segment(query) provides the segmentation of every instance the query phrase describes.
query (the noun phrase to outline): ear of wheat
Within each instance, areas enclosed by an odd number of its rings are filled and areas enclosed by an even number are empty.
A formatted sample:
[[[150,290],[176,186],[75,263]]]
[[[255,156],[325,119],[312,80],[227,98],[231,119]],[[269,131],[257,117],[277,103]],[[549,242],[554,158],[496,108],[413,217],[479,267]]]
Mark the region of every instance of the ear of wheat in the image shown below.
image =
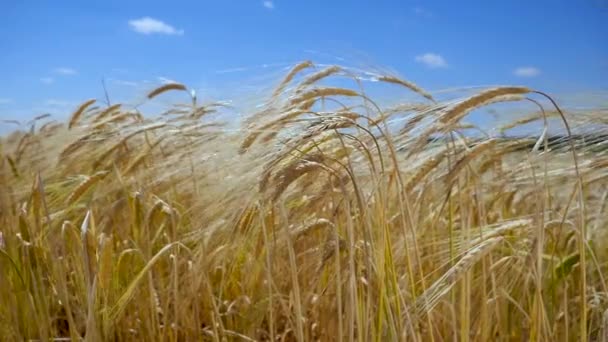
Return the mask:
[[[147,94],[147,99],[151,99],[161,94],[171,90],[177,90],[186,91],[187,89],[185,85],[178,83],[168,83],[155,89],[151,91]]]
[[[74,127],[78,122],[80,118],[87,108],[91,105],[97,101],[95,99],[91,99],[84,102],[74,111],[70,117],[68,127],[70,129]]]

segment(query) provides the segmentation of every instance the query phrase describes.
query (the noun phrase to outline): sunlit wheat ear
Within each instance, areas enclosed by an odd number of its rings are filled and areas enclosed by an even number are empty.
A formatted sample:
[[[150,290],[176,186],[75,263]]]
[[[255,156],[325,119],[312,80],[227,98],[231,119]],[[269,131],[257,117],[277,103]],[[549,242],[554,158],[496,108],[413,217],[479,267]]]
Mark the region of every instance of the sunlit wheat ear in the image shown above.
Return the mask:
[[[405,114],[409,112],[419,112],[424,111],[430,108],[430,106],[426,104],[418,103],[406,103],[408,104],[403,104],[385,109],[376,117],[371,121],[370,120],[370,125],[377,125],[391,117],[397,114]]]
[[[296,110],[289,111],[270,122],[264,124],[254,129],[252,125],[252,130],[246,137],[241,144],[239,152],[241,154],[247,151],[261,134],[277,125],[279,125],[297,117],[302,114],[308,112],[298,109],[294,109]]]
[[[131,174],[134,171],[140,166],[151,153],[153,149],[161,143],[166,137],[167,136],[162,136],[164,137],[161,137],[155,142],[146,149],[139,154],[126,168],[124,172],[125,175]]]
[[[327,168],[321,163],[324,158],[320,155],[311,155],[302,160],[295,162],[276,172],[275,176],[273,178],[273,186],[272,199],[277,200],[282,193],[286,190],[289,185],[307,173],[317,170]]]
[[[109,315],[111,321],[118,321],[124,312],[127,305],[134,295],[140,283],[144,277],[157,262],[162,257],[180,243],[178,242],[174,242],[166,245],[157,252],[135,276],[131,281],[128,286],[116,302],[113,307],[110,308]]]
[[[96,102],[96,99],[90,99],[81,104],[72,114],[70,117],[69,121],[68,128],[69,129],[73,128],[78,122],[80,118],[86,109],[91,105]]]
[[[152,90],[151,92],[147,94],[147,99],[151,99],[165,92],[172,90],[177,90],[186,91],[187,89],[185,85],[178,83],[169,83]]]
[[[316,135],[320,133],[325,131],[343,128],[353,127],[356,123],[352,120],[345,117],[341,117],[335,116],[333,117],[323,118],[315,122],[309,126],[302,136],[305,139]]]
[[[59,154],[59,157],[60,161],[65,159],[70,155],[74,153],[83,147],[87,142],[95,140],[96,135],[95,131],[94,133],[89,133],[80,137],[76,140],[69,144],[64,148],[63,148]]]
[[[431,101],[435,102],[435,100],[430,94],[420,87],[414,83],[394,76],[385,75],[377,77],[378,80],[384,82],[400,85],[430,100]]]
[[[296,240],[303,237],[308,234],[312,234],[313,232],[325,227],[335,228],[334,224],[329,220],[324,218],[320,218],[312,221],[299,226],[295,228],[290,231],[291,236]]]
[[[299,110],[306,111],[311,111],[312,109],[312,108],[317,101],[319,99],[312,98],[314,99],[312,99],[305,101],[302,102],[297,105],[297,109]]]
[[[95,117],[96,116],[101,112],[100,109],[102,107],[98,106],[91,106],[85,110],[81,117],[82,119],[86,119],[88,120]]]
[[[529,93],[533,90],[525,87],[500,87],[498,88],[493,88],[479,93],[468,98],[445,110],[440,117],[440,122],[445,124],[446,123],[458,121],[465,116],[471,111],[475,109],[495,102],[514,101],[519,101],[524,99],[520,96]]]
[[[291,184],[299,178],[305,174],[314,170],[318,170],[322,167],[319,163],[307,161],[301,161],[297,166],[286,169],[281,171],[275,178],[274,190],[271,197],[273,201],[276,201],[280,196],[287,188]]]
[[[108,175],[110,171],[99,171],[92,175],[88,177],[83,181],[71,192],[66,200],[66,205],[71,205],[75,203],[86,191]]]
[[[268,129],[272,127],[286,123],[298,117],[303,114],[307,113],[311,113],[310,111],[298,109],[293,109],[295,110],[288,111],[281,115],[275,119],[261,126],[261,129]]]
[[[447,183],[452,184],[459,174],[462,169],[467,166],[470,162],[483,153],[497,144],[497,139],[490,139],[482,142],[476,145],[468,151],[466,155],[459,160],[451,169],[448,174]]]
[[[246,152],[253,144],[258,137],[262,134],[262,130],[257,130],[250,132],[240,145],[239,154],[242,154]]]
[[[411,176],[405,181],[404,188],[408,191],[410,191],[423,180],[423,178],[427,177],[431,171],[437,167],[443,160],[446,155],[446,151],[442,151],[430,157],[417,168],[412,176]]]
[[[510,129],[523,125],[539,120],[543,119],[543,113],[539,112],[514,121],[499,128],[499,131],[502,133]],[[545,114],[546,118],[555,117],[559,116],[559,113],[556,111],[546,111]]]
[[[130,119],[132,119],[135,121],[141,121],[141,116],[136,113],[130,112],[123,112],[105,119],[105,120],[95,123],[92,127],[93,130],[97,130],[103,128],[109,124],[111,123],[114,124],[126,121]]]
[[[524,139],[515,139],[514,141],[506,143],[501,143],[499,147],[490,155],[489,155],[487,159],[482,162],[479,166],[478,172],[480,175],[485,173],[498,163],[502,163],[503,158],[504,156],[517,151],[528,146],[530,142]]]
[[[360,96],[359,92],[349,89],[345,88],[323,87],[318,88],[314,88],[306,91],[295,97],[290,100],[290,106],[295,106],[303,103],[309,100],[329,96],[342,96],[353,97]]]
[[[427,113],[423,112],[418,112],[408,119],[403,127],[399,132],[400,135],[404,135],[406,134],[415,128],[417,124],[421,122],[425,117]]]
[[[273,93],[272,97],[274,98],[279,96],[284,91],[286,87],[300,71],[313,66],[313,63],[310,61],[303,61],[293,67],[290,71],[284,78],[277,87]]]
[[[431,311],[444,295],[448,293],[458,280],[467,272],[484,256],[500,244],[505,239],[502,237],[494,237],[486,240],[467,251],[465,255],[453,266],[430,286],[418,299],[416,303],[416,307],[418,314]]]
[[[521,219],[517,220],[509,221],[493,225],[488,230],[483,232],[483,236],[475,239],[470,242],[470,245],[475,245],[483,242],[483,241],[491,238],[500,237],[506,238],[507,236],[512,234],[518,231],[528,232],[529,230],[525,229],[532,227],[533,221],[532,219]]]
[[[117,149],[125,144],[128,140],[137,135],[142,133],[159,129],[166,126],[167,124],[163,122],[160,122],[153,124],[142,127],[128,134],[118,141],[99,156],[95,162],[93,163],[93,167],[96,168],[104,162],[105,162],[108,157]]]
[[[323,79],[339,72],[342,70],[339,66],[331,66],[318,72],[312,74],[304,79],[298,86],[296,91],[301,91],[305,88]]]
[[[194,110],[192,112],[189,116],[190,119],[197,120],[203,117],[203,116],[217,112],[217,109],[207,106],[202,106],[198,107]]]
[[[108,107],[104,110],[97,114],[93,120],[93,123],[96,123],[104,119],[108,116],[116,111],[118,111],[122,105],[120,104],[115,104]]]

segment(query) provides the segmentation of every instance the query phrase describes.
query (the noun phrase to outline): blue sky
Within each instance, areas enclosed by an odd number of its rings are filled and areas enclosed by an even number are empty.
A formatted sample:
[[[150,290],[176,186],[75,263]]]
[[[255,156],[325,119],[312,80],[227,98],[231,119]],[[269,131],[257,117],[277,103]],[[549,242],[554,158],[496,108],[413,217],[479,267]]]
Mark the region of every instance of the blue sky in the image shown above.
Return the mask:
[[[165,80],[176,80],[217,97],[230,98],[240,86],[262,80],[275,80],[285,67],[305,59],[326,63],[335,63],[394,71],[430,90],[461,86],[495,84],[523,84],[559,93],[608,90],[608,0],[412,1],[302,1],[273,0],[211,1],[24,1],[11,0],[3,2],[0,26],[0,119],[26,119],[45,112],[67,115],[77,104],[90,97],[103,98],[101,79],[105,78],[113,101],[134,101]]]

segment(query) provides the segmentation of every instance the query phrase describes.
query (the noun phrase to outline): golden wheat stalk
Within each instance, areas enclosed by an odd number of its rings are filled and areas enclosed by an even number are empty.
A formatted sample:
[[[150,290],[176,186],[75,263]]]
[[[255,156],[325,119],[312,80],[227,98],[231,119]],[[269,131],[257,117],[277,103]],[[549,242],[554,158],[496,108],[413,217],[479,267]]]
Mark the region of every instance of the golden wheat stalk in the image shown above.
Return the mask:
[[[154,148],[160,144],[166,137],[167,136],[162,136],[164,137],[161,137],[138,156],[127,166],[124,172],[125,176],[131,173],[140,165],[141,165],[150,154]]]
[[[458,176],[461,170],[473,160],[477,157],[482,154],[487,150],[493,147],[497,144],[497,139],[490,139],[482,142],[476,145],[467,152],[466,155],[456,162],[456,163],[448,173],[447,183],[451,185]]]
[[[430,105],[419,103],[405,103],[400,105],[385,109],[375,118],[371,122],[370,120],[370,125],[377,125],[385,121],[392,116],[396,114],[404,114],[410,112],[418,112],[425,111],[432,107],[428,106]]]
[[[417,168],[414,174],[407,179],[404,184],[404,188],[408,191],[410,191],[417,185],[421,182],[423,178],[428,177],[430,172],[438,166],[442,161],[446,155],[446,151],[440,151],[440,152],[430,157]]]
[[[356,125],[355,121],[348,118],[348,117],[332,116],[334,117],[323,118],[311,124],[308,128],[304,133],[302,137],[305,139],[318,134],[324,131],[352,127]]]
[[[523,125],[539,120],[543,119],[543,112],[538,112],[517,120],[501,127],[498,129],[501,133],[510,129]],[[554,117],[559,116],[559,113],[556,111],[548,111],[544,113],[546,118]]]
[[[293,97],[290,101],[290,106],[294,106],[302,103],[306,101],[322,97],[333,96],[343,96],[352,97],[361,96],[358,92],[353,90],[344,88],[326,87],[320,87],[318,88],[314,88],[300,94],[300,95]]]
[[[119,110],[122,105],[120,104],[115,104],[108,107],[104,110],[100,112],[100,113],[96,115],[92,122],[95,123],[99,122],[100,121],[109,115],[118,110]]]
[[[277,87],[273,93],[272,97],[275,98],[279,96],[283,92],[286,87],[300,71],[313,66],[313,63],[310,61],[304,61],[294,66],[291,70],[284,78]]]
[[[285,170],[275,177],[276,182],[274,185],[274,190],[271,197],[273,201],[276,201],[287,188],[294,182],[299,178],[308,173],[321,168],[321,164],[319,163],[307,161],[303,161],[295,167],[288,170]]]
[[[109,171],[103,170],[97,172],[91,176],[86,177],[69,195],[66,200],[66,205],[71,205],[75,203],[84,193],[98,182],[104,178],[109,174]]]
[[[521,95],[529,93],[533,90],[525,87],[499,87],[497,88],[492,88],[474,95],[458,103],[445,111],[440,117],[440,122],[445,124],[457,121],[468,114],[471,111],[477,108],[493,103],[507,101],[519,101],[523,99]]]
[[[40,133],[49,132],[57,128],[54,128],[61,125],[62,124],[58,124],[56,121],[52,120],[43,124],[39,129],[39,131]]]
[[[96,102],[96,99],[90,99],[81,104],[72,114],[70,117],[68,125],[68,129],[70,129],[74,127],[77,123],[84,112],[89,106]]]
[[[312,74],[303,80],[298,86],[296,92],[301,91],[305,88],[321,80],[322,79],[332,75],[341,71],[342,69],[338,66],[333,65],[316,73]]]
[[[428,99],[433,102],[436,102],[434,98],[427,92],[423,89],[412,82],[393,76],[387,75],[383,75],[376,78],[380,81],[400,85]]]
[[[147,94],[147,99],[151,99],[165,92],[172,90],[179,90],[186,91],[187,89],[185,85],[178,83],[168,83],[166,84],[161,86],[153,90]]]
[[[501,243],[505,239],[502,237],[493,237],[485,240],[476,246],[467,251],[465,255],[445,273],[428,288],[416,301],[416,307],[419,314],[431,311],[437,304],[443,296],[449,292],[459,279],[463,277],[466,272],[470,271],[473,266],[484,256]]]
[[[102,128],[111,123],[114,123],[112,124],[123,122],[129,119],[133,119],[136,121],[141,120],[141,118],[138,114],[131,112],[125,112],[115,115],[114,115],[102,121],[97,122],[96,124],[92,126],[93,131],[94,130],[98,130]]]
[[[325,227],[335,228],[335,226],[330,220],[323,218],[318,218],[294,228],[290,230],[290,234],[294,241],[298,239],[303,237],[308,234],[312,234],[313,232]]]
[[[102,164],[115,150],[122,146],[131,138],[139,134],[150,131],[162,128],[166,126],[167,124],[163,122],[158,123],[145,126],[130,133],[125,136],[100,155],[97,160],[93,163],[93,167],[95,168]]]

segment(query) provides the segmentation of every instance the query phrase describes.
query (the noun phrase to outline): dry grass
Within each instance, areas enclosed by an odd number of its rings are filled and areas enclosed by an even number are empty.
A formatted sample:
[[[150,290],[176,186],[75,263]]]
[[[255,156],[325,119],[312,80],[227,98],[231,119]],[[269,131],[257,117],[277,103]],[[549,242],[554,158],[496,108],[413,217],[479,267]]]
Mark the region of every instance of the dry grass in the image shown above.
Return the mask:
[[[155,118],[124,110],[120,104],[94,109],[92,99],[77,108],[66,126],[38,117],[26,131],[17,131],[0,139],[0,332],[3,340],[49,340],[56,339],[176,341],[203,340],[329,340],[372,341],[514,340],[557,341],[606,339],[608,316],[607,153],[601,109],[579,116],[559,109],[539,92],[523,87],[502,87],[483,90],[464,99],[441,101],[413,83],[393,76],[381,76],[377,80],[400,85],[431,101],[420,103],[399,101],[400,106],[384,106],[357,89],[325,84],[331,78],[360,81],[357,72],[341,65],[318,69],[310,61],[296,65],[269,95],[263,107],[242,120],[242,130],[224,129],[225,109],[222,104],[179,104]],[[508,138],[471,132],[477,126],[462,122],[470,112],[504,101],[522,101],[530,110],[496,125],[498,131],[514,130],[547,114],[548,126],[538,125],[538,138]],[[150,100],[169,90],[187,90],[182,84],[167,84],[148,93]],[[552,117],[562,114],[578,135],[570,138]],[[524,94],[542,106],[542,111],[526,98]]]

